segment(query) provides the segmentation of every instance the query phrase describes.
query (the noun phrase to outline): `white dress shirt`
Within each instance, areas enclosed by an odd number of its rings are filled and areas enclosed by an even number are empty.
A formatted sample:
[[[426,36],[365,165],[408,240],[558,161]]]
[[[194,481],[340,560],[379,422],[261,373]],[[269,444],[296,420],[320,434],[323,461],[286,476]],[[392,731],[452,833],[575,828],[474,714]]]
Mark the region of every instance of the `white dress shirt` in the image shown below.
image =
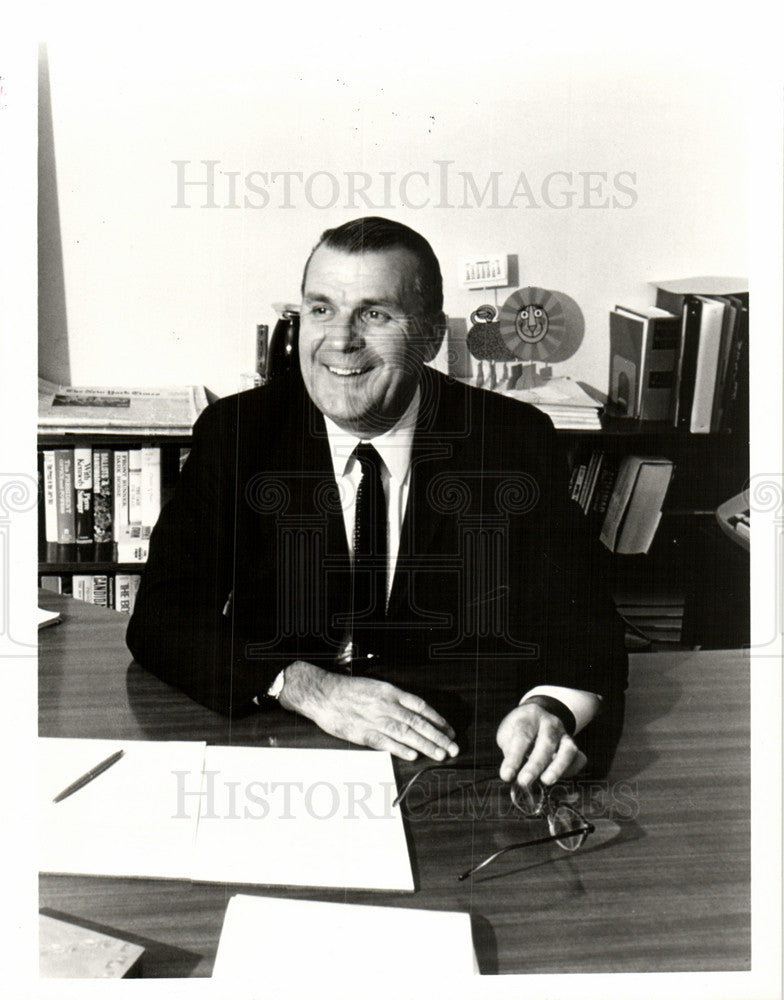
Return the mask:
[[[412,447],[420,401],[420,392],[418,388],[409,406],[398,422],[389,430],[370,439],[363,439],[343,430],[326,415],[325,420],[334,473],[340,496],[349,554],[353,559],[353,546],[356,494],[362,475],[360,462],[352,455],[356,446],[363,441],[373,444],[382,459],[381,478],[387,505],[388,534],[387,539],[387,602],[391,592],[409,491]],[[520,705],[536,695],[547,695],[560,701],[572,712],[576,723],[575,733],[580,731],[597,713],[602,699],[595,694],[570,688],[551,685],[539,685],[527,692],[521,700]]]
[[[362,475],[361,465],[352,453],[360,442],[372,443],[382,460],[380,473],[386,501],[388,529],[387,536],[387,602],[390,596],[409,491],[412,446],[419,408],[420,393],[418,389],[404,414],[391,429],[370,439],[362,439],[343,430],[325,415],[325,420],[334,472],[339,491],[350,556],[353,560],[353,548],[356,495]]]

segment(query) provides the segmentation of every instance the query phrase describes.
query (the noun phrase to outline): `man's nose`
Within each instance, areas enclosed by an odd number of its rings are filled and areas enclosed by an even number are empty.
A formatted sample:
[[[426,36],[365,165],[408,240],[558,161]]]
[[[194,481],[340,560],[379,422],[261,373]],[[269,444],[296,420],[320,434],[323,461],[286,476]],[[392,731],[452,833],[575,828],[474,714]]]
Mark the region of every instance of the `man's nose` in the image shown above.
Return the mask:
[[[336,315],[327,326],[327,334],[326,338],[330,347],[336,350],[345,351],[355,349],[361,345],[363,340],[362,325],[358,316],[353,313]]]

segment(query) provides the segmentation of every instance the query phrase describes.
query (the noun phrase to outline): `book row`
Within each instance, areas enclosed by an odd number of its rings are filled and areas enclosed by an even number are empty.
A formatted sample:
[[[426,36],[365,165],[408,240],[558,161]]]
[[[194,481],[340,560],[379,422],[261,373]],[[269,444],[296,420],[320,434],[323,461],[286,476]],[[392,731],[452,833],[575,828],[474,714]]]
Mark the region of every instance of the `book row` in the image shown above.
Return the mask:
[[[629,455],[619,458],[600,449],[594,449],[584,453],[575,460],[570,479],[570,496],[581,508],[585,514],[601,520],[600,539],[609,550],[625,554],[638,554],[647,552],[654,537],[661,517],[661,509],[667,494],[674,467],[670,459]]]
[[[40,586],[44,589],[103,607],[109,608],[125,614],[132,613],[141,577],[137,574],[106,574],[40,575]]]
[[[150,533],[158,518],[172,475],[163,468],[171,459],[171,450],[155,446],[134,448],[82,447],[45,449],[41,453],[39,470],[42,492],[41,544],[43,561],[112,562],[146,562]],[[173,474],[175,478],[187,455],[188,449],[177,449],[172,458],[179,463]]]
[[[744,282],[733,279],[701,279],[661,283],[656,290],[656,305],[631,308],[618,305],[610,314],[610,401],[612,414],[641,420],[664,421],[692,433],[732,431],[743,434],[748,428],[749,296]]]

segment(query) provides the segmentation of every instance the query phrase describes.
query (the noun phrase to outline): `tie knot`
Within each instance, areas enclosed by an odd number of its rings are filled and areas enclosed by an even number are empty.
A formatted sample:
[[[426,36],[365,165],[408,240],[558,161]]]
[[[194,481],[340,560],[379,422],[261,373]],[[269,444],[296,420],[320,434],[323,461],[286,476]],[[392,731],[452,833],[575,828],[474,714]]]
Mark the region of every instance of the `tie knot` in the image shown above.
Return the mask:
[[[363,474],[371,470],[380,474],[381,468],[383,461],[375,447],[369,443],[361,443],[356,446],[353,454],[360,463],[362,467]]]

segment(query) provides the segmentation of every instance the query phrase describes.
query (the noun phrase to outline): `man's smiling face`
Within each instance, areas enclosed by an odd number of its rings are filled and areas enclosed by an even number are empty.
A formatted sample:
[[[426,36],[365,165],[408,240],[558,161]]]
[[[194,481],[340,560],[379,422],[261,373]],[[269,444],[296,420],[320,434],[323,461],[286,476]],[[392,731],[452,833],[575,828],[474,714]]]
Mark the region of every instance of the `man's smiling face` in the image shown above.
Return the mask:
[[[407,409],[420,378],[423,363],[434,356],[440,339],[422,313],[422,301],[416,285],[416,257],[406,249],[398,248],[376,252],[352,253],[322,245],[314,253],[308,265],[303,290],[300,326],[300,362],[306,389],[317,408],[343,429],[362,437],[372,437],[390,428]]]

